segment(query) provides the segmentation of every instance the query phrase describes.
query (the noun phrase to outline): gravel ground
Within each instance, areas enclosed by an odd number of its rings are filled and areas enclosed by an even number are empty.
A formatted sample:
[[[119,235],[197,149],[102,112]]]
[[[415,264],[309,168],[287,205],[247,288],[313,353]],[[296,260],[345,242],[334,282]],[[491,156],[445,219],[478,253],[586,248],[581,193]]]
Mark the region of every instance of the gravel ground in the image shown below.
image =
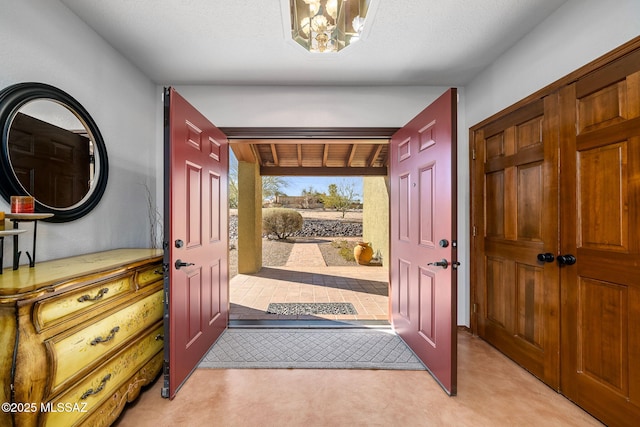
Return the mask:
[[[357,266],[355,259],[348,260],[340,254],[340,247],[343,247],[350,254],[352,259],[353,249],[357,245],[357,240],[348,240],[339,238],[329,242],[323,242],[318,245],[327,266]]]
[[[285,266],[295,242],[294,240],[275,240],[263,239],[262,243],[263,249],[262,259],[263,261],[263,266]]]
[[[301,231],[295,233],[292,237],[357,237],[362,236],[362,222],[361,213],[358,217],[352,216],[348,216],[344,219],[341,218],[341,213],[331,212],[304,212],[303,219],[303,226]],[[229,216],[229,237],[232,242],[237,239],[237,215],[233,214]]]

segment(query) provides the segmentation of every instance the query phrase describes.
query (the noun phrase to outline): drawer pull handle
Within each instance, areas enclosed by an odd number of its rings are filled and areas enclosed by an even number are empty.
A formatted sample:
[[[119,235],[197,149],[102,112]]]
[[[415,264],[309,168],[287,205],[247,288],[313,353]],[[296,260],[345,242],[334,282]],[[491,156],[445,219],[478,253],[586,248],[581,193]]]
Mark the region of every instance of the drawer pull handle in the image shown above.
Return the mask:
[[[119,326],[115,326],[117,327],[112,328],[109,334],[109,335],[104,338],[102,337],[98,337],[92,340],[90,344],[94,346],[100,343],[104,343],[109,341],[113,339],[115,335],[119,330]]]
[[[81,400],[83,400],[90,396],[98,393],[103,390],[106,385],[107,381],[111,380],[111,374],[107,374],[102,380],[100,384],[95,390],[92,388],[84,392],[81,397]]]
[[[100,299],[104,296],[104,294],[108,293],[109,288],[103,288],[98,291],[98,293],[93,297],[88,296],[90,295],[84,295],[78,298],[78,302],[91,301],[96,301]]]
[[[155,336],[155,340],[157,341],[161,340],[159,341],[162,341],[164,340],[164,336],[160,334],[159,334]]]

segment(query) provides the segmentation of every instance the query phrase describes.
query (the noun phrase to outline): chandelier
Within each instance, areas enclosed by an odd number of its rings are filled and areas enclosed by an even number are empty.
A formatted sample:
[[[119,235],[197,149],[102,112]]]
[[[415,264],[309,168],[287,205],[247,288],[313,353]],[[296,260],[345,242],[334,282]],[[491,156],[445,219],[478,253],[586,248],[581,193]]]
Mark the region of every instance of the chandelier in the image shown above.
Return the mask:
[[[306,49],[312,52],[337,52],[359,39],[364,27],[365,19],[370,0],[290,0],[291,12],[291,22],[292,38]]]

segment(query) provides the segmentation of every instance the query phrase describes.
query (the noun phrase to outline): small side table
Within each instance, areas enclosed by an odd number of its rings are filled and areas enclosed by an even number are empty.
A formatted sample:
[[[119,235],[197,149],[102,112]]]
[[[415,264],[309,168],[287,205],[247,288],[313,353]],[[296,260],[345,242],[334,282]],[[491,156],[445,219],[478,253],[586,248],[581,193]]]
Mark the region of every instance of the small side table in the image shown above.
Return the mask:
[[[18,234],[25,232],[27,230],[17,229],[14,229],[10,230],[0,230],[0,274],[2,274],[4,269],[3,266],[4,242],[4,237],[7,236],[15,236]]]
[[[4,216],[13,222],[13,229],[18,231],[18,224],[21,222],[34,222],[34,228],[32,253],[26,252],[27,256],[29,259],[29,266],[34,268],[36,256],[36,246],[37,224],[38,220],[52,217],[54,214],[46,213],[8,213]],[[13,237],[14,243],[13,270],[17,270],[19,265],[19,261],[21,253],[18,249],[18,234],[14,234]]]

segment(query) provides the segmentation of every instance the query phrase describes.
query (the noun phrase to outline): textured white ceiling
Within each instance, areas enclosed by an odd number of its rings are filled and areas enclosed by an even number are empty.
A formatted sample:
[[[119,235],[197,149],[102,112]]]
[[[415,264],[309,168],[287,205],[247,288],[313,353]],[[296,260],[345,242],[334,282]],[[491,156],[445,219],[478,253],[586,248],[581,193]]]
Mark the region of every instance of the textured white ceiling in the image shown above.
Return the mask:
[[[311,54],[292,41],[286,33],[289,27],[288,0],[61,0],[71,10],[154,81],[159,84],[274,85],[412,85],[463,86],[507,49],[563,4],[567,0],[375,0],[373,20],[368,20],[364,39],[336,54]]]

